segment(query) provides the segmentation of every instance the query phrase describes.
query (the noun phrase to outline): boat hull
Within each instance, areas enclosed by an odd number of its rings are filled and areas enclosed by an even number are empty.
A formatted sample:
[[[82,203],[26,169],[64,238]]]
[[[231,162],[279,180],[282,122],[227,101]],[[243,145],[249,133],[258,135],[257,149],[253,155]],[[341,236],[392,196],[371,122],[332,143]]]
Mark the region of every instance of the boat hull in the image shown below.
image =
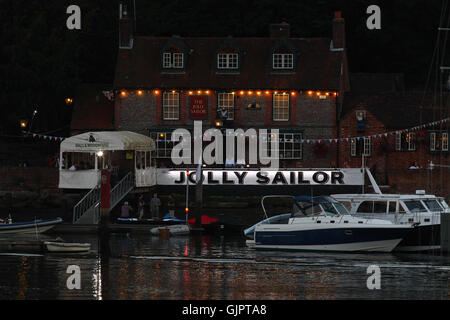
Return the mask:
[[[348,226],[329,228],[316,228],[312,229],[302,228],[298,229],[294,226],[280,226],[277,231],[277,226],[272,225],[270,226],[260,226],[255,229],[255,243],[254,247],[257,249],[275,249],[298,250],[329,251],[364,252],[391,252],[401,241],[412,228],[407,226],[371,227],[352,227]]]
[[[41,233],[45,232],[51,229],[57,224],[62,222],[62,219],[58,218],[58,219],[45,220],[41,220],[34,222],[35,221],[30,222],[26,222],[7,224],[0,224],[0,235],[9,234],[7,235],[20,234],[35,234],[36,232]]]
[[[70,244],[66,243],[48,242],[43,243],[45,244],[47,251],[52,252],[78,253],[85,252],[89,252],[90,248],[90,244],[86,243],[87,244]]]
[[[409,233],[406,236],[399,244],[395,249],[396,252],[404,252],[423,251],[441,249],[440,234],[440,224],[430,224],[428,225],[420,225],[415,228]]]

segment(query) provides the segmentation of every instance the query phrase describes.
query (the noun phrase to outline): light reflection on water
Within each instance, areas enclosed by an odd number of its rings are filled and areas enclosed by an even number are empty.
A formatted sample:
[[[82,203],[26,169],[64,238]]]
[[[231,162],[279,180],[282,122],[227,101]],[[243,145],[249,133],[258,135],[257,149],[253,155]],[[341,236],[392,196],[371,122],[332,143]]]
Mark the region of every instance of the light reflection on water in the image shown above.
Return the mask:
[[[237,300],[256,299],[450,299],[449,283],[450,257],[425,254],[340,254],[327,253],[259,251],[246,247],[244,239],[239,236],[198,236],[162,238],[145,235],[113,234],[110,241],[111,255],[102,261],[95,252],[86,256],[43,254],[16,255],[0,254],[0,299],[212,299],[233,299]],[[377,264],[381,269],[381,290],[368,290],[366,286],[368,265]],[[70,275],[66,273],[67,267],[74,264],[81,267],[81,290],[67,290],[66,281]],[[68,241],[91,242],[94,250],[98,249],[98,241],[95,236],[75,235]]]

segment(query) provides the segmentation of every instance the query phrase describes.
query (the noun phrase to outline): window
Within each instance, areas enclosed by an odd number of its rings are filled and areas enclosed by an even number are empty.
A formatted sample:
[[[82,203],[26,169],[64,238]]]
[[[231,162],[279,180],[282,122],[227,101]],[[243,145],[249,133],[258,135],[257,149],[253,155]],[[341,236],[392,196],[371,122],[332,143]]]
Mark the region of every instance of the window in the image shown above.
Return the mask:
[[[350,155],[354,157],[359,156],[367,156],[365,157],[371,156],[371,139],[367,137],[363,137],[359,139],[351,139],[350,144]]]
[[[448,132],[440,131],[442,132],[437,131],[435,132],[430,132],[430,151],[448,151]]]
[[[302,137],[302,133],[279,133],[279,159],[302,159],[302,142],[301,144]]]
[[[395,213],[397,210],[397,202],[395,201],[389,201],[389,213]]]
[[[230,93],[219,93],[218,96],[218,104],[217,108],[219,113],[219,117],[222,117],[221,113],[224,112],[224,117],[227,116],[226,120],[233,120],[234,118],[234,94]]]
[[[283,93],[274,93],[273,98],[273,121],[289,121],[289,94]]]
[[[279,156],[278,159],[288,160],[289,159],[303,159],[302,148],[302,133],[296,132],[279,133],[277,134],[268,132],[266,140],[264,136],[260,138],[264,141],[262,153],[272,156],[271,143],[272,139],[278,139]]]
[[[172,132],[160,131],[158,132],[152,132],[150,133],[150,137],[155,141],[156,147],[156,152],[155,157],[158,158],[171,158],[171,153],[174,145],[172,141],[171,142],[171,138]],[[184,135],[183,138],[184,140]]]
[[[238,54],[236,53],[219,53],[217,57],[217,68],[220,69],[237,69],[238,67]]]
[[[415,133],[409,132],[408,133],[396,132],[395,139],[395,150],[398,151],[414,151],[416,150],[415,137]]]
[[[183,53],[175,52],[164,52],[163,55],[163,67],[166,68],[183,68]]]
[[[365,201],[361,203],[357,210],[357,213],[372,213],[373,203],[373,201]]]
[[[293,54],[288,54],[282,53],[284,54],[278,53],[274,53],[273,56],[273,69],[293,69]]]
[[[163,99],[163,120],[178,120],[179,118],[179,94],[176,92],[164,92]]]
[[[385,201],[374,201],[373,213],[386,213],[387,207],[387,202]]]

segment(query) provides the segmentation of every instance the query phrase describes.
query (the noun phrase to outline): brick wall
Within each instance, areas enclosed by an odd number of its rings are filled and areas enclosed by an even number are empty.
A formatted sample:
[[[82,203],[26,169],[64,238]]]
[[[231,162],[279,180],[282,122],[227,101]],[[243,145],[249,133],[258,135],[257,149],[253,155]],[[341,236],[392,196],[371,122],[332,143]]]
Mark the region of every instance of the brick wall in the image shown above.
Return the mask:
[[[0,190],[16,191],[17,190],[28,190],[33,191],[46,190],[50,192],[61,192],[58,188],[59,176],[59,171],[57,168],[45,167],[0,167]]]

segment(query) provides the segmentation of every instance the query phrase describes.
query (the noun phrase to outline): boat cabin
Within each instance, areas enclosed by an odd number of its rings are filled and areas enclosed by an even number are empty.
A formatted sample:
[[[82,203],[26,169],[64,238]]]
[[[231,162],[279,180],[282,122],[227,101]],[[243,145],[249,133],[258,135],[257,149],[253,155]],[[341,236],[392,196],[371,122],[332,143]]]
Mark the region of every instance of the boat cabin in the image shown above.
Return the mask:
[[[62,141],[60,148],[59,188],[74,189],[92,189],[99,184],[102,169],[111,171],[111,183],[115,184],[128,174],[134,174],[136,187],[144,187],[156,185],[156,168],[153,160],[152,153],[155,149],[155,144],[152,138],[134,132],[126,131],[106,131],[102,132],[88,132],[70,137]]]
[[[310,196],[298,196],[294,198],[293,210],[291,217],[294,218],[299,218],[309,216],[326,215],[324,216],[341,215],[345,215],[349,214],[346,208],[342,204],[328,196],[308,197]]]
[[[450,212],[449,206],[442,197],[437,197],[433,195],[419,194],[406,195],[392,194],[334,194],[330,196],[339,201],[348,209],[351,214],[397,214],[432,213]]]

